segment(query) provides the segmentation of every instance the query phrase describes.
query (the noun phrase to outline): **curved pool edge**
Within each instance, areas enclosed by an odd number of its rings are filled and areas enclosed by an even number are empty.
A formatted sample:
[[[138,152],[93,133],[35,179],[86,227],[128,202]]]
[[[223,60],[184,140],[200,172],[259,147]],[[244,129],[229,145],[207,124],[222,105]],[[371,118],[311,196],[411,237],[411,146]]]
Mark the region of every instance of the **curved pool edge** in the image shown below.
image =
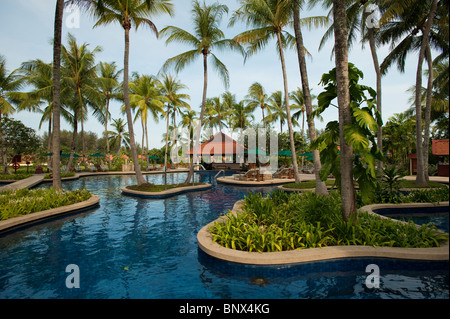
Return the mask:
[[[191,192],[201,191],[208,190],[212,188],[212,184],[205,183],[205,185],[189,186],[184,187],[180,187],[159,192],[154,192],[154,193],[132,190],[128,189],[127,186],[120,187],[122,194],[129,196],[142,198],[149,199],[163,199],[183,194]]]
[[[69,205],[59,207],[39,212],[37,212],[26,215],[14,217],[0,222],[0,234],[25,226],[45,220],[61,216],[66,214],[70,214],[89,209],[93,208],[99,205],[100,201],[100,197],[96,195],[92,195],[88,200],[81,202]]]
[[[214,242],[209,229],[216,222],[225,222],[226,216],[222,216],[201,228],[197,235],[198,246],[201,250],[211,256],[226,261],[244,264],[261,265],[274,265],[293,264],[334,259],[362,257],[387,258],[415,260],[442,261],[449,260],[449,241],[439,247],[431,248],[410,248],[388,247],[358,246],[331,246],[319,248],[312,248],[288,251],[276,252],[248,252],[230,249],[222,246]],[[240,211],[242,206],[243,200],[236,202],[231,213],[237,215]],[[380,216],[372,211],[374,205],[370,205],[361,208],[366,208],[368,212]],[[418,206],[435,206],[437,204],[424,203]]]

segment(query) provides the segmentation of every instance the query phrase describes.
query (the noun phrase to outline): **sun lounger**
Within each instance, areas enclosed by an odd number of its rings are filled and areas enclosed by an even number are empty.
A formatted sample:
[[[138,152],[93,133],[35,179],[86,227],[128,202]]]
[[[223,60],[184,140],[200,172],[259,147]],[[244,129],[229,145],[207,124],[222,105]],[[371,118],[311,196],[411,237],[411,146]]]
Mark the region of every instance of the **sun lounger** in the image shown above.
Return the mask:
[[[92,164],[89,165],[89,170],[92,172],[97,172],[97,168]]]
[[[102,164],[100,166],[101,171],[105,172],[109,171],[107,170],[109,169]]]
[[[245,181],[251,180],[255,180],[257,176],[258,173],[256,169],[252,169],[243,174],[236,174],[234,178],[238,180]]]

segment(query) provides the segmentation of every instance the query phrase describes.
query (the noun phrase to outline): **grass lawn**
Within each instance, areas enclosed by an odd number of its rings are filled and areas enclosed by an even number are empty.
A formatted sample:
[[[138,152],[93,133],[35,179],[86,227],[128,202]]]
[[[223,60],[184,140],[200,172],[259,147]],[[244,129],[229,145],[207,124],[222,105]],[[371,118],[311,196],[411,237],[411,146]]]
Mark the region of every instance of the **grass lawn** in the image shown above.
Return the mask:
[[[141,185],[137,185],[127,186],[128,189],[137,191],[148,192],[161,192],[166,190],[164,185],[156,185],[149,183],[145,183]],[[186,185],[184,184],[168,184],[167,186],[167,190],[176,188],[193,186],[206,185],[205,183],[190,183]]]

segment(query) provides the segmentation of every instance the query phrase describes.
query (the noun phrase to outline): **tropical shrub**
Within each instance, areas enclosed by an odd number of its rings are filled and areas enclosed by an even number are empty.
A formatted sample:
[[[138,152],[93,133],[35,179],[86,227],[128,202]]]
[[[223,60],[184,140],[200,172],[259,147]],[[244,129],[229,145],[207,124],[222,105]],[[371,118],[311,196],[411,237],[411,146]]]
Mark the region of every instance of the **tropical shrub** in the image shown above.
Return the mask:
[[[436,247],[443,241],[448,239],[448,235],[437,230],[434,225],[429,224],[418,227],[413,223],[399,223],[395,221],[359,211],[357,219],[353,218],[346,222],[341,217],[341,206],[339,193],[335,191],[330,192],[330,196],[322,196],[311,192],[290,194],[280,191],[275,191],[265,198],[259,193],[250,193],[245,197],[241,214],[227,214],[225,222],[216,222],[210,229],[214,241],[225,247],[245,251],[269,252],[340,245],[362,245],[404,247]]]

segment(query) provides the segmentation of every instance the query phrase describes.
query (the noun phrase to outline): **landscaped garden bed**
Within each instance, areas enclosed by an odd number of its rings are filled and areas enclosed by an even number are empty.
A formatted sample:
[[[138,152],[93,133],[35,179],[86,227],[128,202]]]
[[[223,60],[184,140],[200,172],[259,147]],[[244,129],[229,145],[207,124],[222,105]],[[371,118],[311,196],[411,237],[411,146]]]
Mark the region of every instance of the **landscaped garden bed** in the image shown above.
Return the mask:
[[[430,224],[419,226],[411,222],[403,223],[364,212],[358,212],[357,219],[353,218],[347,222],[342,219],[341,212],[340,197],[338,192],[331,192],[329,196],[321,196],[314,193],[286,193],[282,191],[275,191],[265,198],[259,193],[246,195],[241,211],[237,214],[228,213],[222,221],[214,223],[209,229],[213,241],[224,247],[249,252],[272,252],[331,246],[346,246],[350,245],[419,248],[438,247],[448,241],[448,234],[439,231],[434,225]],[[442,191],[433,195],[435,200],[448,201],[448,190],[446,195]]]
[[[92,195],[91,192],[85,189],[80,189],[72,191],[65,191],[59,192],[52,188],[46,189],[24,189],[12,191],[5,191],[0,193],[0,221],[16,217],[21,216],[65,206],[82,202],[90,199]]]

